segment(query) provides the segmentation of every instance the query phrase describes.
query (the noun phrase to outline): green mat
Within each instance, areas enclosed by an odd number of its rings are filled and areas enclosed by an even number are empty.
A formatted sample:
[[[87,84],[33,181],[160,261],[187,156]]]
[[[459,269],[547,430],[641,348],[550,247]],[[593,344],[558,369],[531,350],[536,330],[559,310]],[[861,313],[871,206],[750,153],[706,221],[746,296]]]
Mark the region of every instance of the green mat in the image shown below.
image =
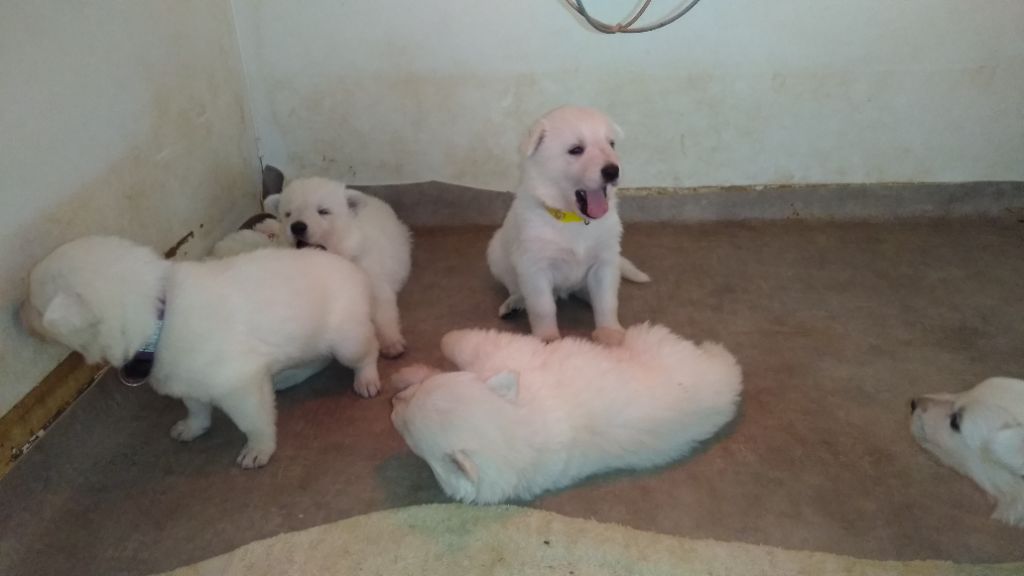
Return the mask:
[[[791,551],[766,546],[682,538],[644,532],[616,525],[560,516],[553,513],[518,507],[478,507],[455,504],[443,504],[412,507],[379,512],[254,542],[223,555],[167,573],[179,576],[341,575],[370,574],[390,575],[455,576],[466,574],[524,575],[535,574],[574,576],[607,575],[695,575],[750,576],[798,575],[819,576],[842,575],[1024,575],[1024,563],[993,565],[958,565],[941,561],[898,562],[865,560],[817,552]]]

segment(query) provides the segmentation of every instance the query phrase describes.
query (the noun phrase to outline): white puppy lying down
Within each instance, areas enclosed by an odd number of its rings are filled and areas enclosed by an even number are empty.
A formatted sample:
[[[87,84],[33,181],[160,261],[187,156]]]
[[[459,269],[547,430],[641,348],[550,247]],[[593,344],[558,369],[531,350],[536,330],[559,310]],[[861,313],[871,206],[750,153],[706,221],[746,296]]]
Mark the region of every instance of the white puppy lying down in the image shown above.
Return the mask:
[[[960,394],[933,394],[913,399],[912,404],[911,430],[918,442],[944,463],[969,477],[995,498],[997,505],[993,517],[1010,524],[1024,527],[1024,381],[1012,378],[998,377],[985,380],[972,389]]]
[[[371,281],[373,300],[373,315],[383,355],[391,357],[402,355],[406,346],[401,330],[397,297],[411,272],[411,233],[387,203],[375,197],[347,188],[342,183],[323,178],[306,178],[293,181],[281,193],[268,196],[264,202],[266,209],[280,217],[283,231],[291,242],[300,247],[309,245],[321,247],[352,260],[364,270]]]
[[[715,433],[734,416],[741,389],[741,371],[732,355],[720,345],[708,343],[697,346],[673,334],[666,327],[643,324],[626,329],[623,347],[608,349],[586,340],[570,338],[547,344],[528,336],[484,330],[461,330],[448,333],[442,340],[442,352],[463,371],[442,373],[423,366],[412,366],[397,373],[394,384],[409,387],[393,398],[392,422],[415,454],[426,460],[444,491],[453,499],[484,504],[531,498],[547,490],[560,488],[600,471],[653,467],[678,458]]]
[[[121,368],[152,343],[153,361],[150,381],[157,392],[184,400],[189,416],[172,426],[171,436],[187,442],[204,433],[210,425],[212,406],[220,407],[246,435],[248,441],[237,460],[244,469],[266,465],[276,447],[274,393],[270,377],[279,371],[329,354],[356,371],[355,391],[367,397],[379,391],[377,364],[378,347],[369,312],[369,286],[364,274],[346,259],[318,250],[261,250],[232,258],[199,262],[169,262],[148,248],[116,237],[86,237],[61,246],[36,266],[30,274],[30,297],[22,306],[23,321],[36,332],[82,353],[90,363],[104,361]]]
[[[522,146],[521,176],[514,200],[501,228],[494,235],[487,249],[488,264],[493,275],[508,289],[509,297],[499,308],[500,317],[525,308],[534,335],[546,341],[560,338],[556,317],[556,298],[576,294],[591,302],[595,320],[594,339],[607,344],[619,344],[623,332],[618,317],[618,295],[620,276],[635,282],[647,282],[651,279],[620,255],[622,224],[617,212],[615,189],[620,175],[619,162],[614,147],[619,128],[600,112],[590,108],[562,107],[549,112],[534,124]]]

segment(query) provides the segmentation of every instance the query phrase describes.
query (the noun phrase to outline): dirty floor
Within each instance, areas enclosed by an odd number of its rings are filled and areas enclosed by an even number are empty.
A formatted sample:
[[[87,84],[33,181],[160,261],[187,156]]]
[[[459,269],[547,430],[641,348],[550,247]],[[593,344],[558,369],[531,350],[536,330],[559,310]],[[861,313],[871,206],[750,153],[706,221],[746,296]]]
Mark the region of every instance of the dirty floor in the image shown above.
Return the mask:
[[[832,552],[877,559],[948,559],[965,562],[1024,560],[1024,532],[990,521],[991,502],[967,480],[934,462],[913,443],[908,431],[908,398],[927,391],[962,389],[991,374],[1024,375],[1024,224],[1011,220],[958,220],[892,224],[784,222],[754,224],[628,225],[623,250],[655,279],[650,285],[624,284],[621,293],[622,322],[661,321],[689,338],[721,340],[737,355],[746,371],[744,399],[738,422],[691,459],[653,472],[607,475],[534,501],[532,507],[664,533]],[[242,471],[232,462],[244,439],[224,417],[190,446],[172,441],[166,432],[185,411],[177,401],[120,385],[108,376],[91,389],[0,482],[0,574],[144,574],[198,561],[254,540],[381,509],[444,500],[427,467],[408,451],[390,425],[388,396],[366,401],[352,394],[350,372],[333,366],[302,386],[279,394],[279,448],[268,468]],[[411,350],[399,361],[381,361],[384,376],[413,361],[439,362],[438,339],[448,329],[477,325],[526,330],[526,318],[498,321],[495,311],[505,295],[491,281],[482,258],[490,228],[463,227],[417,231],[414,274],[400,301]],[[565,302],[558,311],[564,332],[584,334],[591,328],[589,310],[579,302]]]

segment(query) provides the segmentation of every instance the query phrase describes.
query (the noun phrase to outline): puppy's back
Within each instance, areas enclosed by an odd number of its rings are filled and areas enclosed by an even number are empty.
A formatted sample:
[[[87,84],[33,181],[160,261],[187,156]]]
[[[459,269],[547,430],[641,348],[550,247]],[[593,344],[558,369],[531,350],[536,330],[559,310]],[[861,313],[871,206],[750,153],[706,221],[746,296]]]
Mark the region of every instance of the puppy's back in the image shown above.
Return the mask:
[[[369,314],[370,295],[366,276],[358,267],[342,257],[314,249],[292,250],[267,248],[220,260],[180,263],[177,286],[180,294],[197,309],[206,308],[215,311],[222,316],[262,317],[267,325],[311,324],[351,316],[358,317]]]

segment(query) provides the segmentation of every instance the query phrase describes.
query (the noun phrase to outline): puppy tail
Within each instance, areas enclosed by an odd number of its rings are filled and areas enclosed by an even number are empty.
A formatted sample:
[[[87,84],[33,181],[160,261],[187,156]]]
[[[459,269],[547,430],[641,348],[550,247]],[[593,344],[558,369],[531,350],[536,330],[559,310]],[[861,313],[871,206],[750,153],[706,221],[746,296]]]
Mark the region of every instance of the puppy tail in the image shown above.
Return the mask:
[[[415,364],[406,367],[400,370],[392,376],[391,383],[393,390],[400,391],[422,382],[434,375],[440,373],[440,370],[423,364]]]
[[[742,369],[733,354],[720,344],[713,342],[703,342],[698,347],[706,360],[704,368],[704,378],[707,382],[712,383],[724,391],[728,391],[732,395],[738,396],[742,387]]]
[[[635,283],[647,283],[651,281],[651,277],[639,269],[630,261],[624,257],[620,256],[620,268],[621,276],[625,279]]]

